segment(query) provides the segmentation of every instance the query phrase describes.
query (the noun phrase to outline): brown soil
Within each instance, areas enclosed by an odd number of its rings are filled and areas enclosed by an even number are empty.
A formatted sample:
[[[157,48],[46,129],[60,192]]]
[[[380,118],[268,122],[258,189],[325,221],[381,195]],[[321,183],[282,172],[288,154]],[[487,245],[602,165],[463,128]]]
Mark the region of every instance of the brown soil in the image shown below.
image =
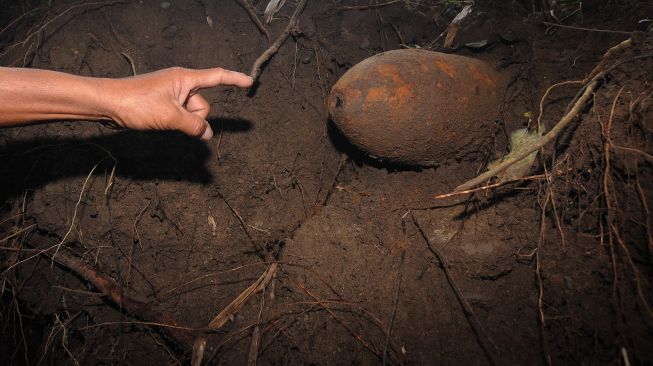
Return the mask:
[[[342,10],[344,6],[367,4],[348,1],[309,1],[296,31],[263,70],[258,87],[250,94],[228,87],[202,92],[212,105],[215,138],[207,143],[174,133],[149,133],[111,130],[96,123],[63,122],[0,130],[0,292],[0,359],[3,364],[190,364],[192,349],[170,337],[166,324],[143,324],[152,320],[113,303],[88,280],[30,250],[66,239],[62,253],[78,258],[118,283],[119,295],[147,303],[143,308],[174,318],[186,335],[208,338],[203,364],[247,364],[253,337],[258,333],[257,364],[618,364],[645,365],[653,359],[651,235],[653,125],[651,94],[653,42],[640,32],[631,47],[606,59],[606,67],[616,65],[580,118],[544,154],[531,174],[553,173],[551,180],[535,179],[479,193],[436,200],[433,195],[449,192],[508,150],[508,133],[527,125],[526,111],[536,119],[541,97],[552,83],[582,79],[600,62],[605,51],[630,35],[544,27],[542,21],[556,21],[527,1],[480,1],[459,31],[455,46],[487,40],[488,47],[464,47],[446,51],[485,60],[511,80],[489,139],[478,146],[478,158],[422,170],[379,162],[353,147],[328,120],[326,105],[329,89],[346,70],[369,56],[406,45],[430,45],[461,8],[438,1],[409,2],[362,10]],[[40,1],[0,1],[0,28],[26,14],[0,35],[0,65],[36,67],[94,76],[125,77],[133,73],[124,53],[132,58],[138,74],[176,65],[197,68],[218,66],[247,72],[268,43],[237,1],[198,0],[144,1],[74,7],[36,33],[41,26],[77,3]],[[589,1],[575,14],[571,4],[554,10],[557,17],[574,26],[618,30],[648,30],[640,20],[653,13],[651,2]],[[281,263],[264,292],[255,294],[219,331],[206,332],[207,324],[266,270],[265,259]],[[556,88],[547,99],[542,120],[548,131],[561,118],[580,85]],[[289,1],[268,28],[273,35],[281,33],[296,2]],[[446,260],[447,275],[435,253]],[[252,1],[260,11],[268,2]]]

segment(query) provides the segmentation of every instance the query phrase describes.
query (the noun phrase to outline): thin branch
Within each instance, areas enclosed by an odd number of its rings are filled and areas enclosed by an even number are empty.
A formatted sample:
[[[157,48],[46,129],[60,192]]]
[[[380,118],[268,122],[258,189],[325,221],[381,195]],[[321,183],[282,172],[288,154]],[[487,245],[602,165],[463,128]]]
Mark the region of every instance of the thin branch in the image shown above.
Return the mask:
[[[303,10],[308,0],[301,0],[294,12],[287,26],[277,39],[260,57],[255,60],[251,70],[250,75],[255,82],[260,75],[262,65],[270,59],[273,55],[277,53],[279,49],[287,39],[291,32],[297,25],[299,16]]]

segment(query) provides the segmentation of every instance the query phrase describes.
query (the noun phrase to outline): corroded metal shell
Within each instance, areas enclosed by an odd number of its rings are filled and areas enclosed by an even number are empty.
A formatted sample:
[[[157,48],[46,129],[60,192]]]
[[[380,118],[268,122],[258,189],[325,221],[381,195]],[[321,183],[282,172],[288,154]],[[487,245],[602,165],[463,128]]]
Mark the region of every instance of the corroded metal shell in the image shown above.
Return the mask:
[[[452,161],[467,160],[474,157],[480,144],[491,136],[505,87],[505,80],[496,70],[480,60],[454,55],[415,49],[406,49],[385,52],[366,59],[348,70],[332,88],[328,103],[331,118],[340,130],[356,145],[374,157],[401,164],[425,166],[433,166]]]

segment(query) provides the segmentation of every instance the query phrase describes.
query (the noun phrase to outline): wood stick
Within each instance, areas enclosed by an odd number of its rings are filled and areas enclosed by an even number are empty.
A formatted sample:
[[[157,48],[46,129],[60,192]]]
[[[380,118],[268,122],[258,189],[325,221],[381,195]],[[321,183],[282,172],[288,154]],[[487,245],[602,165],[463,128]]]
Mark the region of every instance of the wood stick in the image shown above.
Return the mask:
[[[277,53],[279,49],[287,39],[293,29],[297,24],[299,16],[303,10],[308,0],[301,0],[294,12],[287,26],[277,39],[254,63],[251,70],[250,75],[255,82],[256,82],[261,72],[262,65],[270,59],[273,55]]]
[[[246,289],[228,305],[209,323],[208,328],[213,329],[219,329],[229,320],[230,316],[238,312],[256,292],[263,289],[269,284],[277,270],[279,263],[273,262],[268,267],[264,273],[251,285]]]

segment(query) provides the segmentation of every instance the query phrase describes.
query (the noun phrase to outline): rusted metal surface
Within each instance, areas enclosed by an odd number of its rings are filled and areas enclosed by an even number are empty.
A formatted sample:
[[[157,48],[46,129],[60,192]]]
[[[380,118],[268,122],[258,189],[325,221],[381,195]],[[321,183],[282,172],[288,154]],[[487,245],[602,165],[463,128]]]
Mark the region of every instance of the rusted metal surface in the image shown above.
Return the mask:
[[[372,156],[394,162],[411,165],[432,166],[451,161],[467,159],[472,156],[481,142],[491,136],[505,86],[505,79],[491,67],[481,61],[465,57],[422,50],[407,49],[387,52],[369,58],[354,66],[334,86],[329,97],[329,109],[332,120],[351,141]]]

